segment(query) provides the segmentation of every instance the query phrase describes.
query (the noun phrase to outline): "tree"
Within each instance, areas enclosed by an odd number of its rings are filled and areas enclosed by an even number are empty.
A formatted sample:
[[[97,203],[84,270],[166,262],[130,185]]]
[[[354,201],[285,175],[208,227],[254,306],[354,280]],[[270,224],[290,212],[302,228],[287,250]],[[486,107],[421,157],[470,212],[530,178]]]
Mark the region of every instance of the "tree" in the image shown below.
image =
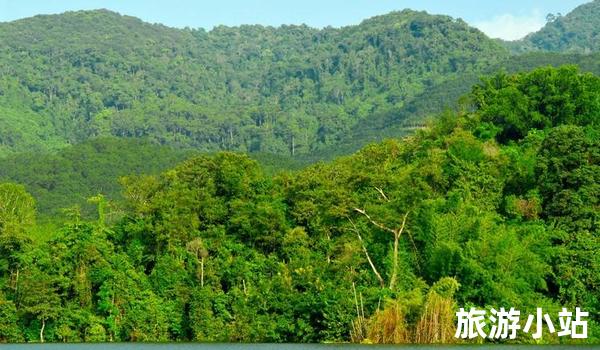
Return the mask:
[[[32,196],[26,192],[24,186],[10,183],[0,184],[0,235],[4,236],[21,234],[35,225],[35,202]]]
[[[3,293],[0,291],[0,343],[13,342],[17,342],[22,341],[21,331],[17,323],[18,319],[17,311],[16,307],[12,301],[6,299]]]
[[[201,286],[204,287],[204,260],[209,256],[208,250],[204,246],[203,242],[200,238],[196,238],[186,244],[186,249],[192,254],[195,259],[197,264],[199,261],[200,267],[200,271],[199,271]]]
[[[597,93],[600,89],[600,78],[591,74],[581,74],[576,66],[564,66],[557,69],[549,67],[537,69],[533,71],[510,76],[504,73],[499,73],[492,77],[483,80],[482,84],[474,86],[471,95],[482,121],[491,123],[500,128],[497,138],[499,142],[506,143],[511,140],[519,140],[526,136],[530,129],[545,129],[564,124],[570,124],[583,126],[597,123],[597,112],[600,108],[600,102],[597,97]]]
[[[363,215],[375,226],[380,229],[388,232],[392,234],[394,240],[393,247],[393,255],[392,270],[390,276],[389,285],[389,289],[394,290],[396,284],[398,269],[399,240],[404,230],[408,216],[408,212],[403,216],[402,223],[399,227],[395,228],[390,228],[372,219],[370,215],[366,213],[364,209],[355,208],[354,210],[359,213]],[[381,277],[374,268],[374,271],[380,280],[381,282]],[[381,192],[382,196],[386,195],[382,192]],[[373,266],[369,258],[372,268]],[[366,247],[364,250],[366,251]]]
[[[61,313],[61,301],[54,284],[55,282],[52,277],[44,273],[34,266],[23,273],[23,277],[21,285],[21,298],[19,304],[22,305],[22,312],[29,317],[32,317],[40,322],[39,335],[39,340],[42,344],[45,340],[43,335],[48,321],[56,319]]]

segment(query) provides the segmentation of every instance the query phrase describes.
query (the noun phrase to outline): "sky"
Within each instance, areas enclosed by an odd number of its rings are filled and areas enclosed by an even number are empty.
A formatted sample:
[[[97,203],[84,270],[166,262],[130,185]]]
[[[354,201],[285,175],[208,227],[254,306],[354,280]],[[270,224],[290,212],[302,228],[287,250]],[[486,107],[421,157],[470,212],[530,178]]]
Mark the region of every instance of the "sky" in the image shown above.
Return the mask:
[[[304,24],[320,28],[330,25],[334,27],[356,24],[367,18],[406,8],[426,11],[433,14],[443,14],[462,19],[486,33],[490,37],[514,40],[539,29],[544,25],[546,14],[567,13],[577,6],[589,1],[586,0],[393,0],[209,0],[87,0],[0,0],[0,23],[41,14],[54,14],[67,11],[105,8],[124,14],[137,17],[152,23],[161,23],[168,26],[181,28],[185,27],[210,29],[217,25],[263,24],[277,26],[283,24]]]

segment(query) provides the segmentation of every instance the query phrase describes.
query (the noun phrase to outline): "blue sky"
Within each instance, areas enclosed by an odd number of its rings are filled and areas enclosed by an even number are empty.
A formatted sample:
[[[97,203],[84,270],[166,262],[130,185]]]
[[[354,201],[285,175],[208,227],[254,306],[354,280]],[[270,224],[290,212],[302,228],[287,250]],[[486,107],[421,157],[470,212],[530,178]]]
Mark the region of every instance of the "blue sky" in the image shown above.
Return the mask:
[[[280,0],[161,0],[0,0],[0,21],[8,21],[40,14],[59,13],[70,10],[106,8],[125,14],[138,17],[146,21],[176,27],[204,28],[209,29],[217,25],[261,24],[265,25],[298,24],[304,23],[314,27],[321,27],[329,25],[336,27],[358,23],[368,17],[406,8],[426,11],[436,14],[446,14],[463,19],[493,37],[500,37],[506,39],[516,39],[543,26],[546,14],[559,12],[565,14],[587,0],[497,0],[493,1],[459,0],[302,0],[298,1]]]

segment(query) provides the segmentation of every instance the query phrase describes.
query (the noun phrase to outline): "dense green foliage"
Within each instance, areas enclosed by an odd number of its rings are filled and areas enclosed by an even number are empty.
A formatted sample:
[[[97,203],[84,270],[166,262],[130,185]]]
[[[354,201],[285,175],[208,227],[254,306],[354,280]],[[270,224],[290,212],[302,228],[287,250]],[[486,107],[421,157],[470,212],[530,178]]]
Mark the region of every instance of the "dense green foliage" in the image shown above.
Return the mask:
[[[519,58],[509,57],[508,50],[460,20],[407,10],[369,19],[359,25],[318,30],[304,26],[265,27],[261,26],[217,27],[210,31],[168,28],[104,10],[42,16],[0,24],[0,156],[25,151],[52,151],[96,137],[144,137],[161,144],[204,151],[233,150],[297,156],[348,153],[379,137],[380,131],[386,136],[412,132],[412,126],[421,124],[424,116],[452,105],[482,73],[488,74],[502,67],[519,67]],[[513,51],[598,52],[598,0],[550,21],[545,28],[521,41],[507,44]],[[567,64],[594,60],[597,56],[576,58],[570,55]],[[540,65],[549,60],[538,56]]]
[[[515,52],[538,51],[581,53],[600,52],[600,32],[598,29],[600,26],[600,0],[592,0],[591,2],[583,4],[564,16],[560,14],[549,14],[547,17],[547,24],[540,30],[530,34],[521,40],[513,42],[506,43],[509,48]]]
[[[54,153],[40,152],[26,152],[0,158],[0,182],[13,182],[23,184],[36,200],[38,213],[45,219],[57,219],[64,216],[72,209],[79,210],[84,217],[88,218],[96,216],[94,204],[86,201],[90,197],[101,193],[118,207],[124,204],[118,179],[127,175],[150,175],[157,174],[198,153],[191,150],[180,150],[167,146],[156,145],[146,140],[136,139],[98,138],[64,148]],[[259,162],[267,174],[274,174],[284,170],[300,169],[313,160],[259,153],[254,153],[250,156]]]
[[[534,54],[512,57],[477,31],[447,17],[407,11],[372,18],[357,26],[316,30],[305,26],[217,28],[211,31],[173,29],[105,11],[91,11],[39,17],[0,24],[0,40],[5,43],[0,50],[0,157],[15,155],[0,167],[14,166],[25,171],[3,170],[4,179],[25,183],[38,200],[41,212],[57,211],[76,197],[80,200],[91,193],[101,191],[116,199],[112,177],[94,186],[75,172],[70,182],[88,185],[70,190],[71,196],[40,191],[29,177],[28,164],[54,163],[55,156],[45,154],[98,136],[143,137],[153,142],[180,148],[195,148],[200,151],[243,150],[261,153],[257,156],[271,164],[277,159],[292,166],[352,153],[370,142],[412,133],[429,116],[452,106],[479,78],[480,74],[505,69],[510,72],[528,70],[545,65],[577,64],[584,70],[600,73],[598,55]],[[137,171],[135,165],[118,173]],[[295,160],[266,155],[292,156]],[[111,162],[98,160],[98,167]],[[102,168],[98,173],[113,173]]]
[[[100,192],[112,200],[119,200],[117,181],[119,176],[138,173],[152,173],[170,167],[185,154],[170,148],[208,152],[223,150],[251,151],[271,172],[354,151],[373,138],[357,136],[355,131],[369,130],[368,121],[395,114],[394,124],[399,124],[411,114],[395,113],[410,101],[421,97],[423,92],[444,82],[458,79],[468,72],[470,77],[508,55],[502,48],[462,22],[443,16],[431,16],[421,12],[403,11],[370,19],[357,26],[318,30],[304,26],[216,28],[210,31],[174,29],[145,23],[134,18],[102,10],[67,13],[54,16],[41,16],[0,25],[0,92],[0,179],[24,184],[38,201],[38,211],[44,215],[54,215],[77,203],[87,215],[90,207],[85,198]],[[163,148],[135,141],[119,143],[110,137],[144,139]],[[470,84],[457,84],[461,95]],[[455,94],[448,94],[446,101],[454,100]],[[423,113],[436,109],[417,108]]]
[[[426,342],[452,342],[456,306],[515,307],[526,313],[540,306],[550,312],[578,306],[591,313],[588,342],[600,342],[600,54],[598,50],[598,0],[551,19],[544,29],[505,47],[457,19],[406,10],[372,18],[352,27],[315,29],[304,26],[173,29],[103,10],[65,13],[0,24],[0,342],[81,341]],[[569,341],[547,333],[541,343]]]
[[[336,156],[345,155],[358,150],[369,143],[412,133],[418,127],[424,124],[430,117],[439,113],[448,108],[457,110],[460,97],[469,92],[470,87],[480,81],[481,72],[473,72],[464,74],[431,87],[407,102],[400,108],[382,113],[374,114],[367,120],[351,129],[346,137],[337,145],[319,153],[320,159],[332,159]],[[526,72],[539,67],[552,66],[557,67],[569,64],[577,65],[581,70],[600,75],[600,53],[586,55],[578,54],[532,52],[512,57],[487,69],[484,73],[491,74],[498,71],[505,71],[509,73]]]
[[[99,220],[88,222],[76,216],[42,240],[30,238],[36,229],[33,201],[21,185],[0,185],[0,225],[0,341],[163,341],[167,340],[309,342],[336,341],[452,341],[446,335],[452,312],[457,305],[487,307],[513,306],[525,313],[543,307],[549,311],[578,306],[590,312],[588,342],[600,341],[600,226],[600,77],[570,67],[541,69],[515,75],[500,74],[482,80],[462,102],[459,111],[443,113],[435,122],[410,137],[367,146],[355,154],[327,163],[319,163],[298,172],[266,176],[257,163],[245,155],[226,153],[192,158],[158,176],[130,176],[121,181],[127,204],[125,215],[115,223],[107,220],[111,210],[103,196],[94,196]],[[568,341],[546,332],[542,343]]]
[[[119,192],[118,177],[131,174],[151,174],[166,169],[195,151],[180,151],[168,145],[159,146],[148,140],[140,142],[134,139],[96,138],[88,142],[65,147],[48,141],[44,141],[49,148],[59,148],[54,152],[43,152],[40,145],[31,144],[25,148],[30,151],[13,154],[0,159],[0,181],[10,181],[24,184],[37,201],[38,212],[43,216],[60,214],[64,209],[76,204],[81,207],[86,217],[92,212],[92,205],[85,200],[92,195],[102,192],[110,200],[120,203],[122,199]],[[371,114],[368,119],[349,129],[344,137],[335,145],[324,148],[314,154],[292,155],[276,155],[263,152],[252,152],[251,157],[259,161],[265,172],[272,174],[285,169],[292,170],[322,160],[332,160],[336,157],[349,154],[372,142],[378,142],[386,138],[411,134],[424,124],[425,120],[448,107],[459,109],[458,103],[459,97],[467,93],[470,87],[480,81],[480,74],[473,72],[464,74],[431,87],[406,102],[402,107]],[[514,57],[489,68],[489,72],[500,70],[512,73],[526,71],[542,66],[559,66],[571,63],[579,66],[581,70],[600,75],[600,54],[587,55],[547,53],[530,53]],[[24,130],[17,121],[25,122],[23,115],[16,121],[7,118],[8,125],[14,125],[20,130]]]
[[[106,138],[96,139],[63,149],[59,153],[29,152],[10,156],[0,160],[0,181],[21,182],[36,199],[38,211],[43,214],[56,216],[61,214],[62,210],[77,205],[83,210],[84,214],[96,211],[92,205],[87,203],[87,198],[101,193],[116,201],[120,199],[120,187],[117,180],[123,176],[137,174],[156,174],[169,168],[189,157],[193,152],[175,150],[169,147],[162,147],[143,140]]]
[[[265,27],[261,26],[217,27],[210,31],[169,28],[145,23],[135,18],[102,10],[42,16],[0,24],[0,155],[32,149],[55,149],[99,136],[145,137],[157,143],[180,147],[193,147],[201,151],[233,150],[291,155],[309,154],[338,143],[350,129],[376,114],[398,108],[430,87],[469,72],[477,72],[509,56],[504,48],[461,20],[406,10],[372,18],[356,26],[318,30],[304,26]]]

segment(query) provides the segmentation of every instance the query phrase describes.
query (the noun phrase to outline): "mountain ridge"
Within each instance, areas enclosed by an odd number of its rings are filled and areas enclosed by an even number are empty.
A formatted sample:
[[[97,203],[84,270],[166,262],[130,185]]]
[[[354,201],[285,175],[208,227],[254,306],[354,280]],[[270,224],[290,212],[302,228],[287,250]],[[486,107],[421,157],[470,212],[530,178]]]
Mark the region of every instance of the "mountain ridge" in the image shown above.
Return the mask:
[[[402,136],[405,122],[414,123],[453,105],[458,96],[467,92],[478,77],[503,67],[510,69],[519,59],[510,57],[507,48],[513,52],[541,51],[525,48],[524,41],[504,42],[490,39],[483,33],[460,19],[407,9],[367,18],[357,24],[319,29],[303,25],[265,26],[261,25],[217,26],[210,30],[169,27],[159,23],[151,23],[107,9],[97,9],[38,16],[0,23],[0,39],[7,44],[0,52],[0,156],[26,151],[52,151],[96,137],[144,137],[160,144],[209,152],[223,150],[269,153],[312,158],[325,153],[348,153],[369,142],[392,136]],[[600,0],[595,0],[547,24],[545,28],[578,16],[589,7],[596,8]],[[553,64],[561,59],[539,56],[536,65]],[[431,97],[437,101],[424,103],[416,100]],[[588,59],[578,56],[575,63]]]
[[[3,78],[0,105],[16,105],[47,117],[54,127],[46,133],[64,140],[64,144],[78,143],[94,136],[151,137],[158,143],[210,151],[221,149],[289,154],[310,154],[340,141],[346,130],[378,111],[400,105],[430,86],[462,73],[491,65],[507,55],[505,49],[462,21],[448,17],[407,10],[371,18],[358,25],[318,30],[307,26],[284,26],[272,28],[262,26],[216,27],[210,31],[168,28],[106,10],[96,10],[42,16],[0,24],[0,37],[8,43],[0,53],[0,72]],[[20,145],[5,143],[5,149],[19,150]],[[12,93],[20,99],[7,99]]]

